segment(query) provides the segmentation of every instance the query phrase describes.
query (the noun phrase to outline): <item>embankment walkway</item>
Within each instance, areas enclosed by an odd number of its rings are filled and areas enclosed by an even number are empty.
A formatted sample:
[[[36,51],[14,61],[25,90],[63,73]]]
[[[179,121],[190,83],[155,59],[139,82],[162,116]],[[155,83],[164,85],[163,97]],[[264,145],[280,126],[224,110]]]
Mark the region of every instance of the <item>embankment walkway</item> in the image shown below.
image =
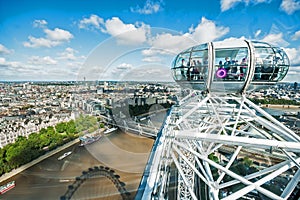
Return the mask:
[[[79,140],[78,138],[65,144],[47,153],[32,161],[19,167],[20,168],[15,169],[8,173],[6,173],[0,177],[0,183],[10,178],[27,169],[34,165],[51,156],[73,145],[79,142]]]

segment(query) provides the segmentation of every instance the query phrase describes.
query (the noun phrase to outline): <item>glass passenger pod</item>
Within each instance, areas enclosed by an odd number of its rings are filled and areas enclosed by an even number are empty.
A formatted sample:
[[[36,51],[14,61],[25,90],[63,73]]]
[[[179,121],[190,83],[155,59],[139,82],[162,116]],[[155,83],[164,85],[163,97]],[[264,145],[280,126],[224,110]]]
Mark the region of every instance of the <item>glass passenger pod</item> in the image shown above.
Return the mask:
[[[196,46],[188,49],[184,51],[177,55],[173,62],[172,69],[173,76],[174,80],[178,82],[179,84],[184,86],[187,87],[201,90],[205,90],[206,88],[206,84],[208,76],[208,48],[207,44],[203,44]]]
[[[253,45],[255,50],[255,68],[254,75],[252,81],[253,84],[271,82],[275,82],[275,83],[282,80],[286,75],[288,71],[290,63],[288,58],[285,52],[281,49],[277,47],[273,47],[270,45],[266,43],[260,42],[252,42]]]
[[[273,84],[283,79],[288,72],[289,64],[289,60],[285,52],[281,49],[262,42],[252,42],[241,40],[237,40],[231,41],[226,41],[203,44],[192,47],[178,54],[173,63],[172,70],[174,79],[181,85],[195,89],[204,90],[209,90],[210,92],[233,93],[238,93],[248,88],[248,84],[251,83],[249,89],[253,89]]]

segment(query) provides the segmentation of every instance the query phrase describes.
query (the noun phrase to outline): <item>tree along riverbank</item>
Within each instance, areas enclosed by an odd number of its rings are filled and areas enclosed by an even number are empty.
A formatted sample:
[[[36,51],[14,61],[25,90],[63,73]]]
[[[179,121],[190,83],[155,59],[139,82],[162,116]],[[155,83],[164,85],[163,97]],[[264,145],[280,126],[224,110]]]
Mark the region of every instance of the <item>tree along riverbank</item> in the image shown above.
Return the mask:
[[[251,98],[250,100],[254,103],[263,107],[271,107],[271,106],[275,108],[275,107],[282,108],[289,108],[287,107],[294,108],[300,108],[300,102],[294,101],[296,100],[281,99],[269,98],[267,97],[263,99]],[[268,106],[263,106],[266,105]]]
[[[79,143],[79,139],[77,138],[65,144],[64,145],[57,148],[43,155],[32,161],[28,163],[23,165],[16,169],[13,169],[11,172],[3,174],[0,178],[0,182],[2,182],[10,178],[27,169],[47,158],[69,147],[77,143]]]
[[[72,120],[68,122],[63,122],[59,123],[54,127],[50,126],[46,128],[42,128],[38,133],[31,133],[27,138],[23,136],[19,136],[15,142],[7,145],[0,149],[0,175],[8,173],[44,155],[51,151],[56,149],[61,146],[77,138],[84,133],[91,133],[101,128],[103,124],[99,125],[98,121],[96,117],[88,116],[81,116],[75,120]]]

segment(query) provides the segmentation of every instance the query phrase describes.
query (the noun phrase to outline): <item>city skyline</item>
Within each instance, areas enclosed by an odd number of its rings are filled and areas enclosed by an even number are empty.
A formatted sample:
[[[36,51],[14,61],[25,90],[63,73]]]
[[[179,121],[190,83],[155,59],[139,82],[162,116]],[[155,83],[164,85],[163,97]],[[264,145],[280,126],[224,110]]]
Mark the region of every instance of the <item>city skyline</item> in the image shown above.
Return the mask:
[[[284,81],[299,82],[300,60],[300,2],[293,0],[274,1],[270,0],[252,0],[240,1],[232,0],[210,1],[192,1],[184,2],[163,0],[155,1],[119,1],[113,0],[108,2],[96,1],[85,1],[77,0],[70,3],[66,1],[8,1],[0,0],[0,81],[45,80],[93,80],[145,80],[172,81],[170,68],[173,58],[181,51],[191,46],[207,42],[228,39],[247,39],[264,41],[284,48],[290,59],[291,65],[290,70]]]

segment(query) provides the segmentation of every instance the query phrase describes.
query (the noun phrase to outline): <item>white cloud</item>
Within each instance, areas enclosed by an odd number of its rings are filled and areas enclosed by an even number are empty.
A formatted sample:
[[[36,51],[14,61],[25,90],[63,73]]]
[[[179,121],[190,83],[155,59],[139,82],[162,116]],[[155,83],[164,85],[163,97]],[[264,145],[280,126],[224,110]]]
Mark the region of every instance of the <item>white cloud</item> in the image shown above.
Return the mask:
[[[135,71],[131,69],[133,68],[133,65],[129,63],[128,63],[123,63],[119,64],[119,65],[115,67],[110,70],[107,71],[103,74],[105,74],[104,77],[112,77],[113,79],[117,77],[119,77],[119,78],[123,76],[125,76],[123,75],[129,72],[127,71]]]
[[[149,64],[147,65],[143,65],[138,67],[131,70],[126,73],[124,73],[120,76],[120,80],[128,80],[147,81],[171,81],[173,80],[172,77],[169,67],[158,65],[153,64]]]
[[[117,17],[113,17],[105,21],[102,27],[102,19],[100,23],[96,23],[96,20],[87,19],[80,20],[85,22],[85,24],[90,24],[104,33],[109,34],[117,39],[118,44],[129,45],[139,45],[148,42],[155,48],[160,49],[160,53],[173,52],[178,52],[178,51],[188,47],[192,44],[199,43],[203,43],[215,40],[223,36],[229,32],[229,27],[217,26],[215,22],[202,17],[201,21],[195,28],[191,27],[186,33],[178,35],[174,35],[167,33],[158,34],[154,37],[150,37],[150,26],[143,23],[128,24],[124,23],[121,19]],[[93,19],[100,19],[98,16],[94,15]],[[161,50],[166,48],[165,52]],[[93,23],[89,22],[93,21]]]
[[[300,81],[300,75],[299,77],[300,71],[300,56],[299,58],[300,51],[300,47],[296,48],[284,48],[284,50],[288,56],[290,61],[290,65],[289,72],[288,71],[287,75],[283,81],[298,82]]]
[[[76,60],[77,58],[75,55],[76,52],[77,54],[77,51],[69,47],[67,47],[64,52],[60,53],[59,55],[59,59],[68,60]]]
[[[67,65],[69,69],[70,67],[72,71],[77,72],[82,65],[82,62],[68,62]]]
[[[29,36],[28,39],[30,41],[24,42],[23,41],[23,45],[26,47],[34,48],[43,47],[48,47],[48,48],[56,46],[62,44],[63,42],[67,42],[74,37],[73,36],[69,31],[67,31],[62,29],[56,28],[54,30],[46,29],[43,31],[46,33],[46,37],[45,38],[41,37],[42,38],[38,38],[31,36]]]
[[[287,54],[289,58],[291,65],[300,65],[300,46],[298,49],[294,48],[284,48],[284,50]]]
[[[196,27],[190,27],[189,30],[183,33],[167,32],[165,30],[159,31],[155,30],[152,32],[158,32],[155,36],[148,38],[148,43],[150,47],[141,51],[142,57],[143,55],[142,62],[164,62],[167,64],[169,64],[175,55],[188,48],[196,45],[205,43],[219,39],[225,35],[229,32],[229,28],[221,26],[217,26],[215,22],[207,19],[203,17],[199,23]]]
[[[142,55],[147,56],[154,56],[159,54],[162,55],[169,55],[174,53],[173,45],[175,44],[169,44],[170,46],[170,48],[168,48],[173,50],[171,51],[170,51],[167,49],[159,49],[152,47],[151,47],[148,49],[146,49],[142,51]],[[153,42],[152,45],[157,46],[158,46],[160,41],[164,39],[164,36],[169,35],[167,36],[173,37],[172,36],[171,34],[168,35],[169,34],[161,34],[163,35],[158,35],[154,41],[151,42]],[[163,36],[163,37],[159,38],[159,36]],[[155,41],[156,40],[158,41]]]
[[[200,43],[202,43],[212,41],[217,39],[225,35],[229,32],[229,28],[227,27],[217,26],[214,21],[208,20],[204,17],[202,17],[201,21],[195,29],[190,28],[190,34],[193,39]]]
[[[5,65],[6,63],[6,59],[4,57],[0,57],[0,65]]]
[[[300,76],[299,75],[300,71],[299,69],[300,67],[298,67],[298,71],[291,71],[291,68],[285,78],[281,81],[284,82],[298,82],[299,84],[300,80]]]
[[[288,72],[286,76],[283,80],[283,81],[292,82],[300,82],[300,75],[299,77],[300,71],[300,63],[297,65],[291,65]],[[300,50],[299,48],[298,52]],[[299,58],[298,61],[299,63]]]
[[[263,41],[273,45],[276,45],[281,47],[285,47],[289,45],[289,43],[283,39],[283,34],[281,33],[277,33],[279,34],[270,34],[264,37],[262,40]]]
[[[9,69],[13,69],[22,68],[22,64],[20,62],[12,61],[7,61],[4,57],[0,57],[0,69],[2,68]]]
[[[114,17],[111,19],[106,20],[105,25],[106,30],[104,31],[106,32],[114,37],[116,37],[118,42],[121,44],[126,44],[130,45],[130,44],[134,45],[139,44],[146,42],[150,27],[147,25],[143,23],[139,24],[126,24],[117,17]]]
[[[26,47],[34,48],[43,47],[48,47],[48,48],[56,46],[60,44],[61,43],[57,41],[53,41],[47,38],[36,38],[32,36],[29,36],[28,39],[30,41],[26,42],[23,42],[23,45]]]
[[[4,45],[0,44],[0,54],[8,54],[12,53],[12,50],[7,49]]]
[[[300,10],[300,1],[290,0],[282,0],[282,2],[280,6],[280,9],[284,11],[285,12],[290,15],[294,13],[295,11]]]
[[[77,80],[84,80],[82,79],[86,78],[86,80],[104,80],[104,78],[106,78],[108,73],[107,72],[104,67],[99,66],[98,64],[94,65],[88,65],[85,63],[77,72]],[[117,76],[120,74],[113,74],[115,75],[111,77]]]
[[[51,40],[56,41],[68,41],[73,38],[73,35],[68,31],[62,29],[56,28],[54,30],[46,29],[43,31],[46,33],[46,37]]]
[[[53,65],[57,64],[57,61],[52,58],[48,56],[42,57],[37,56],[33,56],[29,58],[28,62],[29,64],[38,65]]]
[[[123,63],[119,65],[118,64],[117,69],[124,70],[131,69],[133,67],[132,64],[127,63]]]
[[[163,33],[157,35],[151,39],[151,42],[152,48],[142,52],[146,56],[151,56],[159,54],[161,55],[164,54],[175,54],[175,55],[181,51],[191,46],[191,45],[195,45],[197,43],[190,37],[190,34],[176,35],[174,35],[170,33]]]
[[[79,23],[79,28],[89,29],[92,30],[94,29],[99,30],[104,33],[106,33],[116,38],[118,43],[121,44],[130,45],[134,45],[141,44],[145,42],[147,38],[147,34],[149,33],[150,26],[143,23],[127,24],[123,22],[120,18],[116,17],[112,17],[112,18],[105,21],[103,19],[96,15],[91,15],[90,18],[86,18],[82,19]]]
[[[229,31],[229,27],[217,26],[214,21],[208,20],[203,17],[200,22],[195,28],[191,27],[188,32],[182,34],[174,35],[176,34],[166,33],[158,34],[152,38],[150,42],[153,48],[147,51],[143,51],[143,55],[147,55],[147,54],[152,56],[157,53],[164,54],[170,53],[168,54],[176,54],[185,49],[197,44],[200,44],[216,40],[227,34]]]
[[[238,3],[243,1],[241,0],[221,0],[221,10],[222,12],[228,10]]]
[[[56,65],[59,63],[52,58],[48,56],[42,57],[37,56],[33,56],[28,59],[28,63],[13,61],[8,61],[4,58],[0,57],[0,79],[3,80],[76,80],[77,72],[81,64],[79,63],[75,66],[68,67],[63,67]],[[51,67],[42,67],[42,65],[51,65]]]
[[[138,5],[136,8],[132,8],[131,6],[130,10],[133,12],[134,12],[142,14],[149,14],[156,13],[162,9],[162,3],[164,2],[160,1],[156,1],[156,2],[149,0],[147,0],[145,3],[144,7],[142,8],[141,9]]]
[[[157,56],[149,56],[151,57],[146,57],[141,60],[144,62],[161,62],[162,60],[162,58]]]
[[[221,0],[221,10],[222,12],[230,9],[234,7],[239,3],[245,3],[246,7],[247,5],[248,7],[249,3],[255,4],[264,3],[268,3],[272,1],[273,0]]]
[[[91,29],[95,28],[97,29],[101,29],[101,25],[105,24],[104,23],[104,20],[98,16],[93,14],[94,15],[92,15],[88,18],[83,18],[79,23],[79,28],[83,29],[87,29],[91,28]]]
[[[39,27],[43,28],[47,25],[47,21],[45,20],[34,20],[33,25],[33,27]]]
[[[106,25],[105,23],[106,29],[106,31],[113,36],[115,36],[125,32],[131,31],[135,31],[137,28],[132,24],[126,24],[117,17],[114,17],[111,19],[106,20]]]
[[[295,33],[292,37],[292,40],[296,40],[300,39],[300,30],[296,32]]]

